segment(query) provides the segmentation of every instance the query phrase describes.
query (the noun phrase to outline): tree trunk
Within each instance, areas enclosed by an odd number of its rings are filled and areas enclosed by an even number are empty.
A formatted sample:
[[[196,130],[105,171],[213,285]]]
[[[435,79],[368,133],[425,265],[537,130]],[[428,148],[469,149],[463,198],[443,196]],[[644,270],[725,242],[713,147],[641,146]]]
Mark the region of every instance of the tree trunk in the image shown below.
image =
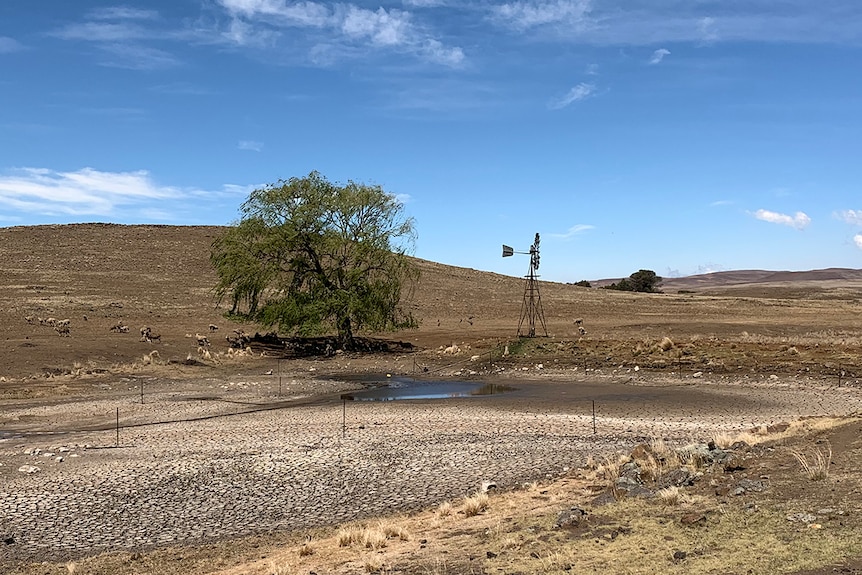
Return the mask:
[[[339,344],[342,350],[349,351],[354,350],[355,344],[352,331],[352,327],[350,317],[344,317],[337,320]]]

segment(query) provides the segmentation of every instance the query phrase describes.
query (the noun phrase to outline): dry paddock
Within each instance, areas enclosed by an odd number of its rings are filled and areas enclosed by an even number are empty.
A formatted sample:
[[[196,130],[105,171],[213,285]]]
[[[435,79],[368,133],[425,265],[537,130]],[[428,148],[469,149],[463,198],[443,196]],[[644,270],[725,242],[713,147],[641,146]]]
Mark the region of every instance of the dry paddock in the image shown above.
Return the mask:
[[[41,402],[5,400],[0,415],[0,533],[7,542],[0,547],[3,562],[70,559],[109,550],[141,549],[328,524],[430,506],[468,493],[484,481],[494,481],[501,488],[561,474],[593,457],[625,450],[652,436],[678,443],[704,440],[716,432],[738,430],[810,415],[839,415],[860,412],[860,388],[792,379],[641,381],[572,373],[525,381],[504,380],[517,389],[509,394],[463,399],[344,403],[339,396],[354,384],[310,379],[284,380],[280,395],[273,375],[184,383],[153,378],[145,381],[145,402],[140,404],[140,379],[124,378],[99,384],[102,395]]]

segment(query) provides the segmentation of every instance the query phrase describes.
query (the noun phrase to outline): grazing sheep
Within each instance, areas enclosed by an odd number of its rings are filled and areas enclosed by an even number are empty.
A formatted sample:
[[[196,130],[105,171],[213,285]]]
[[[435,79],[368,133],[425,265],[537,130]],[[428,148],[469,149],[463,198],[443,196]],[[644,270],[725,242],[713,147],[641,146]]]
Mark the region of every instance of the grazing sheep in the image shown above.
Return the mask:
[[[35,323],[37,319],[35,316],[29,315],[24,317],[25,321],[29,324],[33,324]]]
[[[196,342],[197,340],[197,345],[200,347],[209,347],[210,343],[207,337],[203,335],[199,334],[195,334]]]
[[[57,320],[53,317],[49,317],[49,318],[44,319],[42,325],[47,325],[53,327],[55,326]]]
[[[234,329],[233,332],[236,336],[226,336],[225,338],[228,343],[230,348],[235,349],[242,349],[248,346],[251,341],[251,337],[246,334],[242,329]]]
[[[62,337],[70,337],[70,329],[68,324],[61,325],[56,325],[54,328],[58,335]]]
[[[211,333],[216,331],[220,328],[217,325],[213,324],[209,324],[209,330]]]
[[[145,341],[149,343],[152,343],[156,341],[161,342],[161,335],[152,333],[152,329],[148,326],[143,326],[140,331],[141,335],[141,341]]]
[[[119,322],[118,323],[110,328],[109,327],[109,331],[119,333],[128,333],[130,328],[126,325],[124,325]]]
[[[587,333],[584,327],[580,326],[579,325],[578,330],[580,335],[583,336]]]
[[[458,345],[454,343],[450,346],[445,348],[443,351],[444,354],[456,355],[460,353],[461,349],[457,346]]]
[[[574,321],[575,324],[579,326],[582,325],[583,321],[584,321],[583,318],[576,318]]]
[[[61,320],[56,320],[55,325],[55,327],[69,327],[70,325],[70,320],[68,319],[65,319]]]

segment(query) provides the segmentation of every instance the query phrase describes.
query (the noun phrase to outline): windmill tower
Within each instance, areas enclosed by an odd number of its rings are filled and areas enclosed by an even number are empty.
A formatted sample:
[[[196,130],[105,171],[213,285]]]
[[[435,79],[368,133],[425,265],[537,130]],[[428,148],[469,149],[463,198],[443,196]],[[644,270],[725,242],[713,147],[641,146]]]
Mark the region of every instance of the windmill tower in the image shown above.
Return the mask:
[[[529,252],[517,252],[507,245],[503,245],[503,257],[511,256],[515,253],[530,255],[530,263],[529,272],[526,278],[522,307],[518,327],[518,336],[535,337],[537,325],[540,325],[545,337],[548,336],[541,299],[537,272],[540,262],[539,246],[541,237],[536,232],[534,243],[530,248]],[[526,324],[526,333],[522,333]]]

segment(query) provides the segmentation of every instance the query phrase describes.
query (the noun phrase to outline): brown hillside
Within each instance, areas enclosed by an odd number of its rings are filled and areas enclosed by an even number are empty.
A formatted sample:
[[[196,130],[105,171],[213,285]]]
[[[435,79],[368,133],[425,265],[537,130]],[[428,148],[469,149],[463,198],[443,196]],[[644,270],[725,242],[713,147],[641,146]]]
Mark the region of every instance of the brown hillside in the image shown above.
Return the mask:
[[[139,327],[146,325],[162,335],[160,355],[183,360],[196,346],[192,334],[205,332],[210,323],[221,325],[216,346],[225,347],[223,336],[233,329],[213,300],[214,273],[208,261],[210,243],[223,229],[218,227],[128,226],[108,224],[0,228],[0,341],[3,347],[0,376],[14,378],[60,371],[77,362],[104,368],[132,361],[153,349],[151,344],[139,341]],[[862,331],[862,283],[852,269],[803,275],[739,273],[739,278],[759,281],[727,286],[725,281],[708,282],[707,276],[694,277],[698,293],[632,294],[542,281],[541,294],[548,335],[566,351],[556,361],[624,363],[636,362],[661,368],[677,363],[714,364],[717,369],[736,369],[738,364],[762,363],[794,344],[799,355],[779,357],[788,369],[825,369],[857,363]],[[421,321],[420,329],[386,336],[409,341],[425,351],[454,343],[466,344],[480,350],[489,350],[516,336],[524,291],[523,279],[417,260],[423,274],[408,304]],[[61,337],[50,327],[24,321],[27,316],[70,320],[70,337]],[[665,336],[688,347],[673,354],[642,353]],[[131,333],[111,333],[111,326],[127,324]],[[581,336],[573,319],[582,318],[586,334]],[[765,356],[752,360],[755,347]],[[238,326],[253,333],[259,326]],[[709,276],[727,279],[731,272]],[[828,278],[821,281],[808,281],[810,277]]]

